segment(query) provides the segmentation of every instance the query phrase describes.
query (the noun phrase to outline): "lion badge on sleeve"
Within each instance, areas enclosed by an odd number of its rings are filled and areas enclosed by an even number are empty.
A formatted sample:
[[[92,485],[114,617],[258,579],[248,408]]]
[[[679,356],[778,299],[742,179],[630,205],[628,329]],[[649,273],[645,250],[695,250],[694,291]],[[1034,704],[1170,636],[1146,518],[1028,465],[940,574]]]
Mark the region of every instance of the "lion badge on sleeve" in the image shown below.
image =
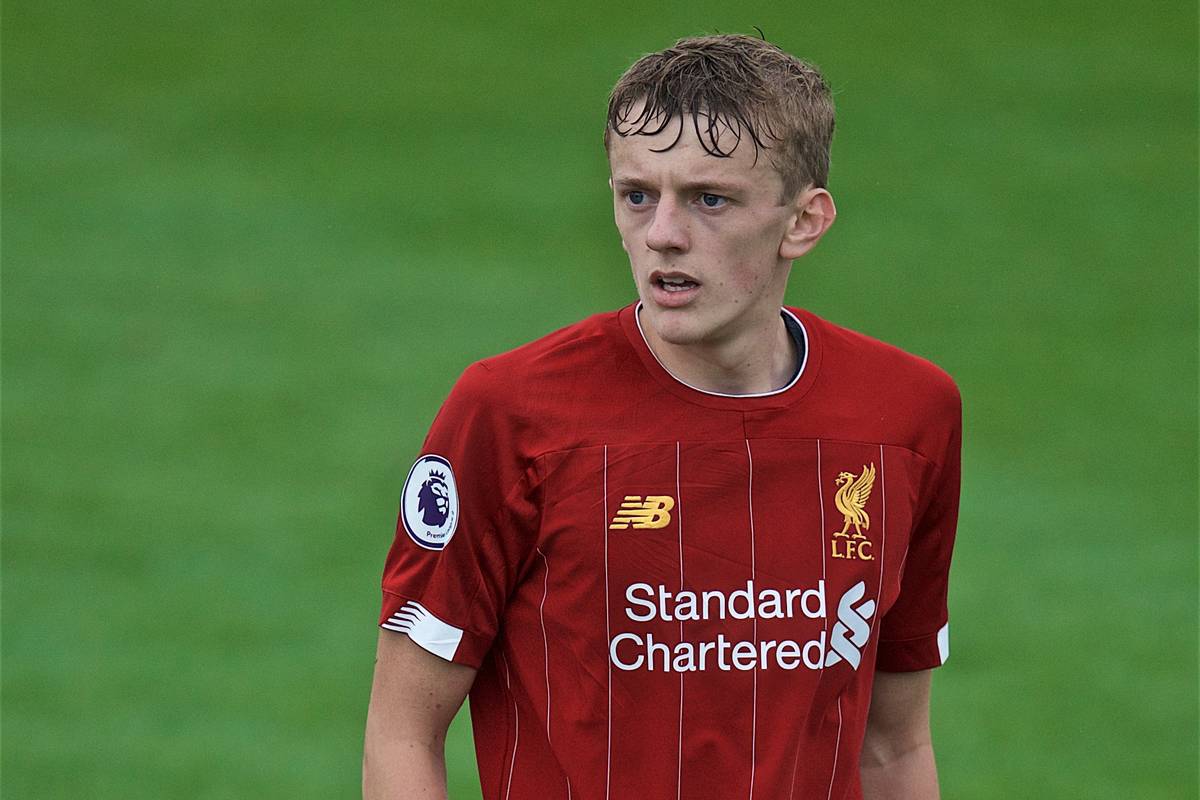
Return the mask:
[[[448,460],[439,455],[423,455],[413,466],[405,482],[401,500],[401,519],[408,534],[419,546],[432,550],[442,550],[456,531],[459,512],[458,492],[452,468]]]

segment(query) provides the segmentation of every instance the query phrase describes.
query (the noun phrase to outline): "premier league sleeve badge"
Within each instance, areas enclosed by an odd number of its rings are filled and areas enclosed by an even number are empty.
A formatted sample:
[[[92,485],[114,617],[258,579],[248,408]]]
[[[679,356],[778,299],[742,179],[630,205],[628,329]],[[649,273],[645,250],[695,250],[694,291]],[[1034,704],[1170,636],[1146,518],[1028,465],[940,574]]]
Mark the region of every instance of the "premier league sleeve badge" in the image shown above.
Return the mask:
[[[410,471],[404,485],[401,500],[401,518],[408,535],[421,547],[431,550],[442,550],[455,533],[459,514],[459,500],[453,471],[448,460],[438,455],[425,455],[418,459]]]

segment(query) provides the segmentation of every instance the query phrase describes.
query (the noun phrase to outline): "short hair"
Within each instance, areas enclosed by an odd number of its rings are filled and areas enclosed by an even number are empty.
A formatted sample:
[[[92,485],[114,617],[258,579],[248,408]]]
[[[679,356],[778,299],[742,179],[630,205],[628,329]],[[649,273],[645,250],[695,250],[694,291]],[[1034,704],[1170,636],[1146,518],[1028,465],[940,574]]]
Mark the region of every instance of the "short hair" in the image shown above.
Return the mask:
[[[783,179],[785,202],[807,186],[826,187],[834,125],[834,107],[830,89],[817,67],[760,38],[739,34],[722,34],[679,39],[671,48],[642,56],[617,81],[609,100],[604,140],[607,151],[612,136],[654,135],[664,130],[677,116],[680,121],[679,135],[666,149],[673,147],[682,135],[684,117],[689,115],[700,143],[710,156],[729,157],[747,134],[755,148],[755,159],[765,149]],[[727,148],[721,141],[723,128],[734,141]]]

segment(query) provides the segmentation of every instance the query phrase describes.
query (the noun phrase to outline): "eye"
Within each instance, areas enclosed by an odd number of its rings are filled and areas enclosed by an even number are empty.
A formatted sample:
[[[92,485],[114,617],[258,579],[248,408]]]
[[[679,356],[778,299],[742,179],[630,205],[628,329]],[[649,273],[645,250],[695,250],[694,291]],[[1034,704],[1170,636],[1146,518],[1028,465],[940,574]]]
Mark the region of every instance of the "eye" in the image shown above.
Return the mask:
[[[708,193],[704,193],[700,195],[701,203],[707,208],[713,209],[722,207],[727,202],[726,198],[719,195]]]
[[[646,196],[644,192],[638,190],[634,190],[627,193],[626,197],[630,204],[635,206],[639,206],[644,204],[646,200]]]

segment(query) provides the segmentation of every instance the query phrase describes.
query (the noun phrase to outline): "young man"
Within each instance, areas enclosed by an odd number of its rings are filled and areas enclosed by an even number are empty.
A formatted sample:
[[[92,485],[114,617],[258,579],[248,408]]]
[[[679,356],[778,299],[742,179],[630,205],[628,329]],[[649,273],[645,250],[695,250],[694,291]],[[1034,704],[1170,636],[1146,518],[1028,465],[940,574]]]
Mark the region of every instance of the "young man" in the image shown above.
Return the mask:
[[[613,89],[606,134],[616,221],[640,300],[469,367],[448,397],[404,486],[397,534],[385,568],[383,612],[364,757],[365,797],[444,797],[443,743],[447,725],[469,692],[484,797],[517,798],[937,798],[938,790],[928,723],[929,671],[947,658],[947,577],[959,499],[960,406],[953,381],[930,363],[796,309],[781,307],[791,262],[813,249],[835,218],[826,182],[834,116],[829,89],[817,70],[758,38],[724,35],[685,40],[636,62]]]

